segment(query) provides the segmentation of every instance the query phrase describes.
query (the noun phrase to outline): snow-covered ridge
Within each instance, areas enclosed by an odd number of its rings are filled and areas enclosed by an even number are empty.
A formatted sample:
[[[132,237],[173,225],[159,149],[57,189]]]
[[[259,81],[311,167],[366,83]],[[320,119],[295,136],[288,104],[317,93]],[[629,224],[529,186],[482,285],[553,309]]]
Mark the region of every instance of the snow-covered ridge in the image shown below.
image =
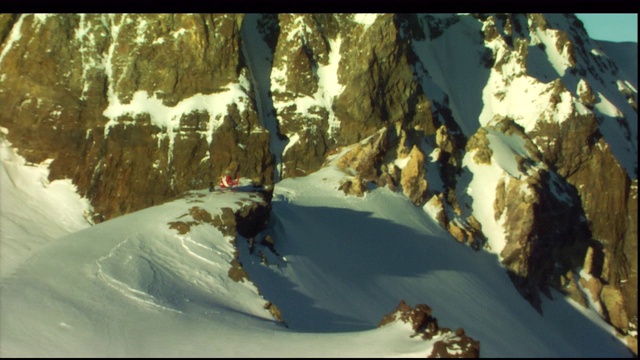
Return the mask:
[[[244,202],[255,201],[252,193],[241,191],[193,191],[182,199],[122,216],[56,240],[20,266],[18,272],[10,278],[2,277],[3,299],[0,345],[4,356],[56,354],[70,356],[87,356],[99,354],[107,356],[158,356],[171,354],[185,356],[250,356],[260,354],[364,355],[373,356],[377,354],[412,356],[428,353],[432,343],[410,337],[411,331],[408,325],[398,322],[380,329],[337,334],[327,333],[306,334],[302,332],[288,330],[273,319],[265,307],[265,300],[251,282],[235,282],[227,275],[235,249],[229,238],[208,223],[193,224],[187,233],[182,234],[169,226],[175,220],[191,222],[195,218],[188,213],[195,207],[215,217],[226,207],[236,211]],[[23,346],[31,337],[25,337],[22,328],[40,334],[37,346]],[[32,309],[25,313],[17,310],[15,306]],[[247,337],[251,338],[254,346],[246,346]],[[137,346],[143,342],[149,344],[150,339],[154,346]]]

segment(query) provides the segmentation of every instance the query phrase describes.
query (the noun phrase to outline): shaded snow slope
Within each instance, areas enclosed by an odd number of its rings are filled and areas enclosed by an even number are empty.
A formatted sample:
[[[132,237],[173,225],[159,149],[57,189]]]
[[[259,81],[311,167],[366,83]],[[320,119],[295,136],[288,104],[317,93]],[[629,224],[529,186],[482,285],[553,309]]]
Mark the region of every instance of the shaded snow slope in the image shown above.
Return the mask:
[[[637,89],[638,85],[638,44],[633,42],[619,42],[621,43],[606,41],[597,41],[607,55],[613,59],[618,67],[627,75],[633,86]]]
[[[580,310],[556,293],[557,301],[544,300],[543,309],[546,315],[542,317],[518,294],[495,255],[475,251],[454,241],[424,212],[404,197],[385,188],[377,188],[363,198],[346,197],[337,189],[338,179],[344,176],[332,168],[326,168],[304,178],[285,179],[276,186],[274,195],[271,233],[275,240],[277,251],[286,261],[267,258],[267,264],[262,264],[245,249],[241,258],[251,277],[266,298],[278,305],[291,329],[308,332],[348,332],[371,328],[402,299],[410,304],[425,303],[432,307],[435,315],[443,326],[454,328],[463,327],[468,335],[481,341],[481,356],[535,356],[629,356],[621,342],[614,338],[611,331],[597,316]]]
[[[422,66],[429,75],[421,74],[419,78],[427,98],[446,102],[451,110],[452,115],[466,136],[470,136],[477,130],[480,125],[478,118],[483,108],[483,100],[480,95],[489,78],[489,68],[483,66],[479,60],[489,50],[485,47],[481,34],[481,24],[470,16],[454,17],[450,15],[424,15],[419,17],[420,24],[427,34],[425,39],[419,40],[413,39],[412,46]],[[449,21],[453,23],[441,34],[430,34],[428,23],[434,17],[442,17],[444,22]],[[446,94],[446,100],[440,98],[437,88]],[[430,85],[431,80],[436,86]],[[427,76],[430,81],[425,81]]]
[[[48,161],[38,164],[26,164],[25,159],[16,153],[4,136],[0,135],[0,275],[8,274],[22,261],[30,256],[41,246],[54,239],[90,226],[85,217],[92,210],[87,198],[81,198],[76,192],[76,186],[72,184],[70,179],[49,181]]]
[[[266,43],[260,33],[259,26],[261,15],[257,14],[246,14],[243,19],[242,28],[242,49],[243,55],[252,75],[252,85],[255,95],[256,106],[262,126],[268,129],[270,137],[270,150],[275,158],[276,171],[274,175],[274,181],[276,182],[280,180],[282,169],[282,164],[281,160],[284,149],[286,145],[286,140],[281,140],[278,136],[278,125],[276,117],[272,98],[269,96],[273,58],[272,51]]]

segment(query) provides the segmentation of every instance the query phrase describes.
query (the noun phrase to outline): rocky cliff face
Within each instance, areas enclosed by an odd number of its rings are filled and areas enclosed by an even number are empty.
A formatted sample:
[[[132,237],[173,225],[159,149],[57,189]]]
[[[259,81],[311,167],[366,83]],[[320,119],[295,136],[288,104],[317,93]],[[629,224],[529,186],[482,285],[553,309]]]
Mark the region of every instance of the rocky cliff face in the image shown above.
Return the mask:
[[[629,342],[629,347],[637,353],[637,130],[637,79],[632,78],[587,35],[579,20],[571,15],[548,14],[455,15],[403,14],[190,15],[184,14],[53,15],[1,14],[0,19],[0,126],[7,129],[7,137],[27,160],[37,164],[51,158],[51,178],[71,178],[81,194],[91,199],[97,222],[165,201],[192,189],[203,188],[226,171],[269,186],[282,177],[304,176],[322,167],[328,157],[350,147],[338,164],[355,179],[339,186],[348,194],[363,196],[369,187],[380,186],[399,192],[433,216],[458,241],[499,256],[520,292],[540,311],[540,295],[552,297],[554,288],[586,306],[594,306]]]
[[[92,199],[98,221],[156,204],[190,189],[202,187],[225,170],[253,178],[259,183],[271,183],[272,160],[268,148],[268,135],[258,120],[240,51],[241,41],[239,34],[242,15],[121,15],[2,15],[4,37],[1,68],[2,76],[1,103],[8,109],[2,116],[2,126],[9,128],[9,136],[27,159],[36,163],[52,157],[51,178],[71,177],[81,193]]]

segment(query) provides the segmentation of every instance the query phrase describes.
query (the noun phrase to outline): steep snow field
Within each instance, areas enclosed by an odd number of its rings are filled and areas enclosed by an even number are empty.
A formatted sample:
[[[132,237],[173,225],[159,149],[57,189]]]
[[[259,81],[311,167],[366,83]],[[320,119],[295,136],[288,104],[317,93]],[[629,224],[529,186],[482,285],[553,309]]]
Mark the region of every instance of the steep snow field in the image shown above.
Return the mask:
[[[409,304],[428,303],[441,326],[455,329],[462,326],[468,335],[481,342],[482,357],[618,357],[631,355],[599,318],[555,294],[557,301],[543,301],[544,317],[537,313],[519,296],[494,254],[475,251],[454,241],[422,210],[414,206],[404,197],[385,188],[374,189],[363,198],[345,196],[337,187],[344,174],[331,165],[307,177],[283,180],[275,186],[271,226],[265,231],[275,238],[277,255],[268,252],[264,265],[241,238],[238,243],[241,261],[254,282],[235,282],[227,276],[234,250],[228,238],[208,223],[195,226],[184,236],[169,228],[168,221],[189,221],[188,210],[196,205],[215,216],[223,206],[233,208],[254,199],[252,192],[195,191],[180,200],[145,209],[90,227],[71,228],[18,256],[0,279],[0,356],[160,356],[397,357],[424,356],[430,352],[432,343],[411,337],[410,326],[399,322],[379,329],[377,323],[403,299]],[[25,241],[19,230],[36,226],[64,227],[55,210],[69,205],[69,217],[83,220],[83,201],[66,187],[57,188],[35,181],[45,175],[36,167],[8,161],[3,147],[2,175],[11,171],[25,181],[22,188],[7,185],[6,176],[2,178],[2,252]],[[278,305],[288,326],[276,322],[264,307],[267,300]],[[4,228],[11,207],[22,208],[27,215],[12,220],[21,226]],[[5,200],[21,193],[36,201],[5,205]],[[42,188],[58,196],[57,207],[48,207]],[[40,209],[49,211],[48,220],[41,220]]]
[[[24,158],[16,154],[9,142],[0,135],[0,265],[0,275],[5,275],[11,271],[35,249],[51,240],[90,226],[84,215],[92,209],[89,202],[78,195],[75,187],[70,180],[57,180],[52,182],[48,182],[48,160],[41,164],[26,166]],[[6,133],[6,129],[0,128],[1,133]]]
[[[632,83],[633,87],[637,89],[638,83],[638,60],[637,62],[638,54],[638,43],[627,42],[619,43],[607,41],[598,41],[598,43],[602,48],[615,62],[619,67],[627,76]]]

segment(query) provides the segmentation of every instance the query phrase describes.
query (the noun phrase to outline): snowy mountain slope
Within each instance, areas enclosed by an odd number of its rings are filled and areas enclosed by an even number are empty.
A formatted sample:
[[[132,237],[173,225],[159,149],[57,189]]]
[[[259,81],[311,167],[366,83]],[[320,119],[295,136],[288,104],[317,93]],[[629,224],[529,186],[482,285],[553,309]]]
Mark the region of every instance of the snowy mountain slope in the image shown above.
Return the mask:
[[[590,222],[588,231],[594,239],[608,238],[607,244],[637,243],[634,234],[624,240],[613,232],[596,205],[595,196],[600,207],[626,208],[626,205],[604,205],[628,201],[609,196],[609,189],[628,189],[630,180],[637,179],[637,91],[627,73],[575,24],[575,18],[562,14],[511,14],[477,15],[470,17],[444,17],[436,20],[423,16],[422,27],[429,35],[435,29],[436,36],[414,37],[411,42],[419,60],[415,68],[423,88],[437,104],[439,121],[451,129],[452,119],[467,137],[464,151],[448,150],[450,161],[444,167],[454,168],[456,198],[445,203],[444,211],[432,211],[459,241],[477,242],[478,228],[493,252],[497,252],[503,262],[511,262],[510,256],[529,259],[511,266],[525,283],[542,273],[551,273],[562,262],[574,273],[590,262],[568,260],[574,255],[562,256],[546,264],[518,254],[533,249],[550,248],[566,241],[574,254],[581,252],[585,218]],[[480,135],[503,121],[513,121],[524,139],[533,143],[532,151],[496,152],[496,148],[512,148],[504,136]],[[635,284],[636,260],[632,254],[629,262],[621,266],[627,275],[616,275],[602,283],[625,284],[629,278]],[[549,213],[568,214],[576,211],[576,202],[582,208],[565,220],[564,224],[574,224],[573,228],[549,226]],[[635,295],[638,285],[629,285],[629,314],[636,314]],[[624,245],[625,251],[605,250],[614,257],[605,261],[612,264],[626,262],[614,259],[634,247]],[[629,228],[626,216],[608,221],[619,223],[619,235]],[[594,297],[594,287],[580,290],[573,297]],[[513,171],[518,166],[536,164],[535,171]],[[544,245],[539,240],[555,234],[567,233]],[[619,324],[633,324],[636,315],[621,317]],[[539,283],[522,292],[524,297],[531,290],[535,292],[545,287]],[[558,204],[536,213],[534,209],[550,202]],[[480,24],[484,41],[471,30]],[[540,182],[540,176],[549,171],[551,182]],[[505,184],[513,189],[496,195],[496,191]],[[544,222],[537,232],[519,232],[526,227],[533,229]],[[501,216],[500,210],[505,201],[512,203]],[[594,270],[597,277],[614,275]],[[510,238],[512,243],[506,251],[504,238]],[[609,174],[609,182],[599,177],[605,172]],[[458,104],[465,104],[468,109],[464,112]],[[603,220],[603,226],[590,224]],[[479,154],[480,161],[470,161]],[[601,167],[608,167],[607,171],[597,171]],[[571,245],[564,239],[575,239]],[[443,103],[450,112],[442,111]],[[550,253],[537,259],[550,258]],[[450,179],[444,187],[452,187]],[[439,43],[444,38],[452,40]]]
[[[626,71],[631,59],[629,55],[615,53],[610,56],[607,52],[603,50],[599,42],[586,37],[579,37],[575,27],[569,28],[565,17],[559,14],[546,14],[545,17],[550,25],[565,32],[565,36],[581,46],[574,46],[573,59],[569,61],[568,71],[563,74],[559,74],[566,88],[573,94],[577,94],[577,85],[581,79],[586,80],[597,96],[597,100],[592,111],[598,119],[601,131],[612,147],[614,154],[631,178],[637,178],[637,141],[638,137],[637,128],[637,103],[635,112],[628,98],[633,99],[633,93],[637,94],[637,71]],[[548,40],[541,39],[545,44],[546,53],[559,46]],[[554,32],[547,30],[546,34]],[[565,50],[570,46],[565,44]],[[634,61],[637,62],[637,53]]]
[[[48,180],[48,161],[41,164],[33,164],[27,165],[25,159],[18,155],[4,136],[6,129],[2,129],[4,134],[0,134],[0,244],[0,275],[8,274],[20,263],[31,255],[41,246],[52,240],[90,226],[90,222],[85,218],[92,210],[88,200],[79,196],[76,188],[69,179],[52,181]]]
[[[489,69],[477,60],[485,54],[486,50],[480,32],[482,24],[469,17],[459,17],[451,15],[421,15],[419,18],[421,26],[425,29],[425,39],[413,39],[412,46],[423,67],[427,72],[429,80],[421,79],[421,84],[430,99],[439,99],[440,97],[430,84],[436,84],[436,88],[441,90],[448,97],[447,104],[458,125],[466,136],[471,136],[480,125],[478,119],[483,107],[482,99],[473,94],[480,94],[489,77]],[[434,33],[426,31],[429,27],[428,22],[441,17],[445,23],[451,23],[444,32]]]
[[[2,299],[0,310],[0,353],[3,357],[24,356],[338,356],[422,356],[429,351],[430,343],[409,337],[411,332],[408,324],[396,323],[381,329],[344,333],[307,334],[288,330],[273,319],[264,306],[265,302],[251,282],[235,282],[227,275],[234,250],[229,238],[211,225],[205,223],[192,226],[191,231],[182,235],[169,227],[169,223],[178,219],[187,221],[190,207],[197,206],[215,216],[224,207],[235,208],[256,198],[253,193],[198,191],[176,201],[130,214],[54,240],[39,249],[36,254],[0,280]],[[7,235],[6,240],[20,243],[20,239]]]
[[[256,253],[250,255],[247,242],[239,242],[240,258],[253,282],[235,282],[227,276],[234,250],[229,238],[207,223],[194,224],[185,235],[168,226],[173,220],[189,221],[190,208],[196,206],[215,216],[225,207],[235,208],[254,199],[252,193],[195,191],[183,198],[114,219],[52,241],[1,279],[0,350],[2,356],[418,356],[428,354],[433,342],[412,338],[409,324],[397,323],[376,330],[377,323],[401,301],[430,304],[441,326],[463,327],[469,335],[481,341],[481,356],[627,356],[627,350],[602,321],[561,299],[544,303],[546,315],[542,318],[515,290],[494,255],[480,254],[450,240],[447,234],[404,197],[379,187],[362,198],[346,197],[336,186],[345,176],[332,166],[306,177],[284,180],[276,186],[273,202],[273,226],[267,230],[275,239],[278,256],[270,253],[264,266]],[[289,328],[280,325],[263,307],[267,300],[277,304]]]
[[[553,316],[540,317],[512,287],[504,269],[493,255],[475,253],[469,248],[453,242],[423,211],[412,206],[406,198],[382,188],[375,189],[364,198],[346,197],[336,190],[338,179],[344,176],[329,167],[304,178],[285,179],[276,186],[273,201],[274,235],[277,251],[288,260],[285,264],[267,265],[272,272],[269,276],[258,269],[257,260],[250,266],[245,262],[250,275],[266,297],[278,305],[291,329],[343,331],[355,330],[374,325],[380,313],[401,299],[411,303],[423,302],[432,306],[439,320],[444,324],[463,327],[468,334],[482,338],[481,356],[573,356],[585,349],[581,342],[559,344],[567,340],[565,336],[581,327],[597,339],[602,324],[601,320],[582,318],[579,310],[563,300],[545,302],[544,309],[551,314],[566,313],[571,319],[568,323]],[[284,282],[291,291],[269,293],[269,283]],[[299,305],[309,303],[311,310]],[[588,351],[601,351],[594,347]]]
[[[619,68],[627,75],[622,78],[628,78],[632,85],[637,89],[638,82],[638,59],[638,43],[626,42],[619,43],[607,41],[598,41],[598,43],[606,54],[613,59]]]

